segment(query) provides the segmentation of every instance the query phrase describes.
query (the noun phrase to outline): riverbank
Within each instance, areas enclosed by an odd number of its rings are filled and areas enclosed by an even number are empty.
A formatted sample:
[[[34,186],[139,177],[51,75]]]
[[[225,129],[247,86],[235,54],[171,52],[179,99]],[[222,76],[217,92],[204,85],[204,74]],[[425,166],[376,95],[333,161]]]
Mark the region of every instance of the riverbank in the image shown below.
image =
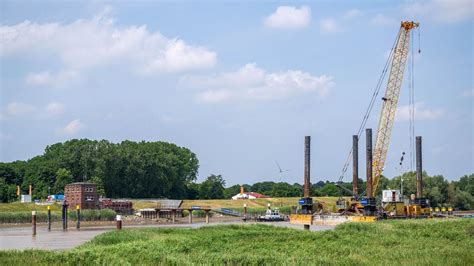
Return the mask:
[[[221,265],[225,264],[238,265],[316,265],[320,264],[331,265],[474,265],[474,256],[471,249],[474,244],[474,219],[465,219],[401,220],[370,223],[346,223],[337,226],[335,230],[319,232],[311,232],[259,224],[249,225],[221,225],[190,230],[189,228],[146,228],[107,232],[96,237],[91,241],[71,250],[58,252],[34,250],[18,251],[0,251],[0,260],[7,265],[42,264],[81,264],[85,265],[108,264],[120,265],[133,264],[172,264],[176,265],[203,264]]]

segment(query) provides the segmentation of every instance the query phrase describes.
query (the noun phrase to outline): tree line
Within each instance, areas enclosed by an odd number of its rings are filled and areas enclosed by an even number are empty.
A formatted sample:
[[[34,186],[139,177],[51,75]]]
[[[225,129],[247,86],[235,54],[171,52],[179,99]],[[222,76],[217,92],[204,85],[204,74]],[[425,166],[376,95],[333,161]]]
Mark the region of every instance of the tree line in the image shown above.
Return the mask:
[[[27,193],[29,184],[33,186],[33,198],[44,198],[49,194],[63,194],[64,185],[68,183],[86,181],[95,183],[103,196],[115,198],[187,198],[189,184],[197,179],[199,163],[196,155],[188,149],[174,144],[163,142],[143,142],[124,141],[120,143],[112,143],[106,140],[74,139],[63,143],[57,143],[46,147],[44,154],[25,161],[17,161],[9,163],[0,163],[0,190],[2,203],[16,200],[16,185],[20,185],[23,195]]]
[[[430,176],[425,172],[423,172],[423,194],[430,202],[431,206],[450,206],[459,209],[474,209],[474,174],[462,176],[459,180],[450,182],[441,175]],[[291,184],[284,182],[272,182],[269,181],[256,183],[252,185],[243,184],[245,191],[250,191],[260,193],[272,197],[301,197],[303,194],[303,185],[297,183]],[[380,183],[380,189],[377,194],[377,200],[381,201],[381,190],[388,189],[392,189],[401,190],[401,183],[403,186],[403,193],[407,199],[412,194],[416,194],[416,172],[407,172],[402,175],[391,179],[381,176]],[[319,181],[311,185],[311,196],[320,197],[328,197],[351,196],[351,193],[338,187],[335,182],[325,181]],[[223,189],[224,198],[228,198],[240,192],[240,184]],[[365,180],[358,179],[358,192],[361,193],[365,191],[366,185]],[[352,183],[343,181],[340,185],[351,191],[352,189]]]
[[[9,163],[0,163],[0,202],[10,202],[16,200],[16,186],[19,185],[23,194],[27,193],[29,184],[33,186],[33,198],[44,198],[49,194],[62,194],[66,184],[74,182],[86,181],[96,183],[101,196],[114,198],[162,198],[185,199],[229,199],[240,191],[240,185],[226,186],[225,179],[220,175],[210,175],[201,183],[196,182],[199,165],[198,157],[189,149],[165,142],[143,142],[124,141],[120,143],[112,143],[106,140],[73,139],[68,141],[47,146],[43,154],[26,161],[17,161]],[[452,206],[459,209],[474,209],[474,174],[466,175],[455,181],[448,181],[441,175],[430,176],[423,172],[424,194],[430,201],[433,206]],[[303,184],[265,181],[252,184],[243,184],[245,191],[259,193],[272,197],[301,197],[303,193]],[[416,172],[408,172],[391,179],[381,176],[380,189],[399,189],[402,178],[404,195],[408,196],[415,193]],[[333,181],[319,181],[311,185],[311,196],[350,196],[349,192],[340,189]],[[365,181],[359,178],[358,191],[365,191]],[[352,183],[347,182],[339,184],[352,191]]]

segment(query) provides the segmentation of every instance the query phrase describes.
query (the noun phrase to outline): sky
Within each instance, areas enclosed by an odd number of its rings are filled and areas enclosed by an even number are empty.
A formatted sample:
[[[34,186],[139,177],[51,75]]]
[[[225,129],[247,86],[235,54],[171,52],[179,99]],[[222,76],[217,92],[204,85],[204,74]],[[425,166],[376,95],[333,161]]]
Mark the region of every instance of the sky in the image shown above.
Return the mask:
[[[125,140],[166,141],[191,149],[200,161],[199,182],[211,174],[221,174],[228,185],[266,181],[303,182],[304,135],[311,135],[311,181],[338,180],[352,144],[352,135],[356,134],[399,29],[401,20],[419,21],[421,26],[413,32],[413,69],[407,64],[384,174],[390,178],[410,169],[409,77],[414,78],[415,118],[415,135],[423,137],[423,167],[430,175],[441,174],[450,181],[474,172],[474,138],[473,33],[474,3],[468,0],[431,1],[224,1],[8,1],[0,0],[0,162],[26,160],[43,153],[47,145],[75,138],[106,139],[115,143]],[[379,95],[367,125],[374,130],[374,141],[382,101]],[[361,136],[359,148],[359,177],[365,177],[365,136]],[[398,165],[402,151],[407,152],[404,165]],[[276,161],[287,171],[280,177]],[[351,166],[343,179],[351,181]]]

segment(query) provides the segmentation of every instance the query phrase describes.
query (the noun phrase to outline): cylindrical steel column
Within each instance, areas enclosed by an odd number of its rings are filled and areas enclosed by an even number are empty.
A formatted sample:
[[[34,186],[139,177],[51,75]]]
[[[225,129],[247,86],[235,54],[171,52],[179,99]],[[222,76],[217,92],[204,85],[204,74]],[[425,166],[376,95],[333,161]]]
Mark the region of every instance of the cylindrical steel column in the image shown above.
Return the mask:
[[[422,174],[422,137],[417,135],[416,140],[416,198],[422,198],[423,196]]]
[[[366,194],[367,198],[373,198],[372,189],[372,174],[373,176],[372,169],[373,160],[372,149],[372,129],[368,128],[367,130],[366,128]]]
[[[357,135],[353,135],[352,141],[353,143],[352,151],[353,163],[353,171],[352,188],[354,195],[357,195],[358,193],[358,187],[357,189],[358,183],[358,137]]]
[[[310,197],[310,191],[311,187],[310,180],[310,148],[311,136],[305,136],[305,140],[304,155],[305,156],[304,161],[304,197],[306,198]]]

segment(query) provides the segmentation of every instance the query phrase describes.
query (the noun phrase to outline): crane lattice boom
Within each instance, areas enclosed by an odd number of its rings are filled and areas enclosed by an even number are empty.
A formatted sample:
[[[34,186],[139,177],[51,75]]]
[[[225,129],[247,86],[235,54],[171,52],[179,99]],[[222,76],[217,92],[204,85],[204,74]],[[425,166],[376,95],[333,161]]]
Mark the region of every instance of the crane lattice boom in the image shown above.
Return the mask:
[[[410,39],[410,30],[419,26],[419,23],[406,21],[401,23],[401,27],[398,36],[398,40],[393,52],[389,78],[388,79],[387,87],[383,98],[383,104],[378,126],[373,156],[373,163],[372,167],[373,171],[372,188],[372,195],[375,195],[384,166],[387,154],[391,136],[397,106],[401,87],[403,79],[404,71],[408,55]]]

